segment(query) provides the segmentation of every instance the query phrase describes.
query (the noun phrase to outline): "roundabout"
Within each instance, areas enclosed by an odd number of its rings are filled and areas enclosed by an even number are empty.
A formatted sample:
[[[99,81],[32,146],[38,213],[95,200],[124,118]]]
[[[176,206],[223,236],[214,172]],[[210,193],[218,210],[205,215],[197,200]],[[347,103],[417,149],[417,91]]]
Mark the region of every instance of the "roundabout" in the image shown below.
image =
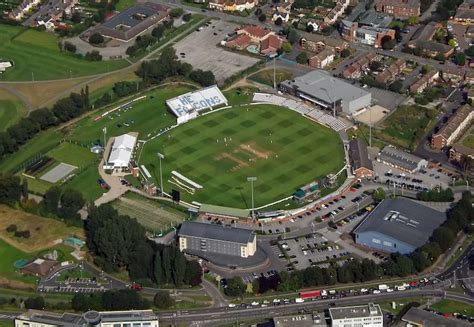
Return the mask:
[[[184,201],[246,209],[251,208],[251,185],[246,179],[254,175],[255,208],[292,196],[298,188],[314,182],[319,182],[330,174],[336,174],[345,165],[343,144],[338,134],[329,128],[316,123],[287,108],[268,104],[238,106],[212,111],[177,127],[145,143],[140,156],[139,165],[145,165],[154,177],[157,186],[160,180],[158,152],[164,155],[162,162],[163,184],[164,191],[179,190]]]

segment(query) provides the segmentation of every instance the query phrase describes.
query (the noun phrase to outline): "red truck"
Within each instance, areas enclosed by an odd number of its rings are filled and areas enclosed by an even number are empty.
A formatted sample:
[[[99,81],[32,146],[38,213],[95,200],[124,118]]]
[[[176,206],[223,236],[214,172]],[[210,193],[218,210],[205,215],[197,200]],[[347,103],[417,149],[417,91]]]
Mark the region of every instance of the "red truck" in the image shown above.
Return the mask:
[[[314,290],[312,291],[301,291],[299,294],[300,298],[305,299],[307,299],[321,297],[321,291],[319,290]]]
[[[141,291],[143,288],[141,284],[133,282],[130,286],[130,289],[138,291]]]

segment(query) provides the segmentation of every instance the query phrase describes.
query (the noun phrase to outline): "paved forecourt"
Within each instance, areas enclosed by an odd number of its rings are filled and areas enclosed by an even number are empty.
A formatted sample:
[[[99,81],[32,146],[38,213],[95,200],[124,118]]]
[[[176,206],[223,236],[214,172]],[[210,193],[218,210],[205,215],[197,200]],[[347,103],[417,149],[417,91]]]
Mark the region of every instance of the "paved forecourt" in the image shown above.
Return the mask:
[[[344,153],[342,143],[337,133],[304,117],[300,114],[285,108],[267,104],[260,104],[224,109],[192,120],[147,143],[143,148],[139,164],[144,164],[155,178],[156,184],[159,185],[159,165],[157,152],[163,153],[165,157],[162,161],[164,188],[167,192],[177,188],[184,200],[241,208],[251,208],[250,184],[246,178],[250,176],[258,177],[254,184],[256,207],[275,201],[293,194],[297,188],[332,173],[339,171],[344,165]]]

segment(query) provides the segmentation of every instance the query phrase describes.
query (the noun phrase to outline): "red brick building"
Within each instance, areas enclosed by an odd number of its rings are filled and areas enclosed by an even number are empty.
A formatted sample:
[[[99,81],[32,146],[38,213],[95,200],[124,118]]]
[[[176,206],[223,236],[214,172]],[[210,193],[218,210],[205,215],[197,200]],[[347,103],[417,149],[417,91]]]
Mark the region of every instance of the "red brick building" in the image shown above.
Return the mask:
[[[431,141],[431,147],[435,149],[442,149],[453,144],[471,124],[474,118],[474,112],[473,108],[469,105],[463,105],[451,116],[446,124],[440,129],[438,133],[433,134]]]
[[[415,16],[418,17],[420,14],[420,0],[377,0],[375,7],[376,11],[383,12],[394,16],[398,18],[407,18]]]

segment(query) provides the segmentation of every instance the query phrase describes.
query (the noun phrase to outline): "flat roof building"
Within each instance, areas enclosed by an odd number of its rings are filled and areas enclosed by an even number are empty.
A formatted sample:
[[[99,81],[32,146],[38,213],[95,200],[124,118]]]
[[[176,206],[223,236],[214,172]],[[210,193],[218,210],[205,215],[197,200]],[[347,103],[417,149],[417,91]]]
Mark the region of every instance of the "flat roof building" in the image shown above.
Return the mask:
[[[462,327],[473,326],[469,323],[458,319],[450,319],[435,313],[420,309],[416,307],[412,307],[402,316],[401,320],[407,323],[407,327],[409,325],[415,327],[429,327],[433,326],[440,327]]]
[[[306,314],[290,315],[273,317],[274,327],[326,327],[327,323],[325,318],[324,313],[314,313],[312,314]]]
[[[358,111],[371,105],[371,93],[367,92],[361,88],[356,87],[339,79],[330,76],[327,72],[320,70],[316,70],[290,80],[283,81],[280,85],[281,90],[317,105],[325,108],[331,111],[331,113],[335,107],[337,112],[343,111],[345,114],[351,115]]]
[[[383,314],[381,309],[378,304],[369,303],[368,305],[355,306],[347,307],[343,307],[329,308],[329,312],[331,320],[331,326],[334,327],[362,326],[367,327],[383,327]]]
[[[104,166],[105,169],[109,169],[120,170],[128,169],[130,164],[134,149],[136,144],[137,138],[136,136],[128,134],[125,134],[118,136],[114,139],[107,162]]]
[[[365,12],[360,15],[358,20],[358,24],[364,26],[378,27],[382,28],[387,27],[389,26],[393,19],[390,15],[379,12],[373,11],[374,10],[370,10]]]
[[[15,327],[81,327],[87,326],[104,327],[125,327],[129,326],[140,327],[159,327],[158,316],[151,310],[110,311],[96,312],[98,311],[89,311],[83,314],[67,313],[57,313],[34,310],[30,310],[18,316],[15,320]]]
[[[168,107],[177,118],[177,122],[179,125],[197,117],[201,111],[210,110],[217,107],[223,106],[228,104],[228,101],[217,86],[213,85],[202,89],[184,94],[167,100],[166,103]]]
[[[178,233],[179,241],[179,246],[181,251],[189,251],[194,254],[200,252],[211,253],[215,253],[246,258],[254,255],[257,249],[256,234],[251,230],[239,228],[228,227],[220,225],[197,222],[185,221],[181,226]]]
[[[383,148],[379,153],[376,160],[390,166],[412,173],[427,167],[428,163],[425,159],[420,158],[412,154],[402,150],[400,150],[392,146],[388,145]]]
[[[356,243],[386,252],[392,253],[396,252],[407,254],[424,245],[432,235],[433,231],[441,225],[446,219],[446,213],[435,210],[420,203],[406,198],[396,198],[394,199],[385,199],[372,211],[354,231],[355,239]]]
[[[137,4],[114,16],[109,20],[99,25],[91,30],[90,35],[98,33],[104,36],[128,42],[128,41],[144,32],[148,29],[161,22],[168,17],[169,7],[159,4],[146,2],[148,3]]]

